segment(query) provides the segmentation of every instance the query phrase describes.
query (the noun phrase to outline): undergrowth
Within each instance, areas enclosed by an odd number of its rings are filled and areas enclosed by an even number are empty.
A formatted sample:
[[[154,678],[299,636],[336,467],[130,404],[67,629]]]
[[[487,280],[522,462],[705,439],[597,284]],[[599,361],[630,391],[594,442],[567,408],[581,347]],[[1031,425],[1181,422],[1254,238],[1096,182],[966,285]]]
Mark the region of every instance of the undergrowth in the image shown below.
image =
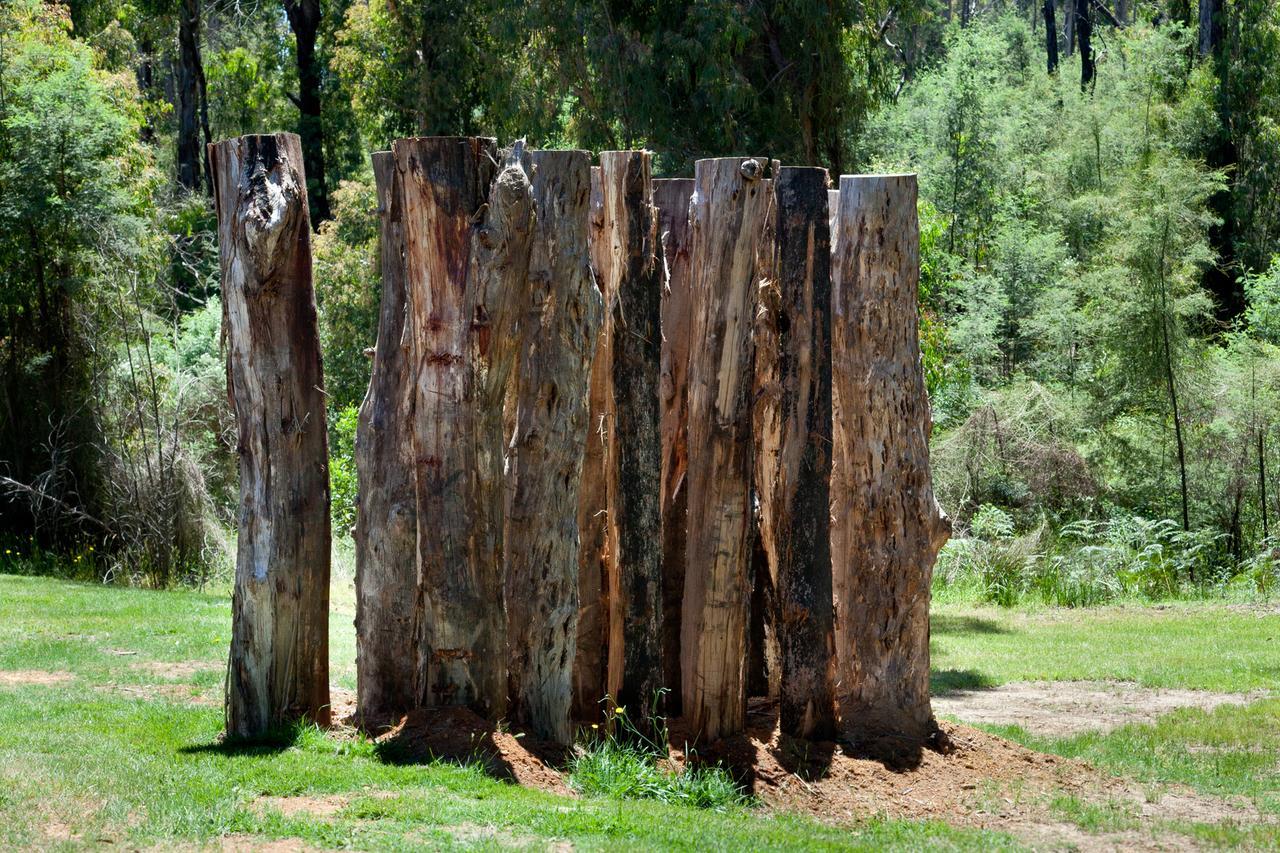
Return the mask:
[[[604,727],[593,727],[594,735],[581,743],[570,765],[569,785],[583,795],[625,800],[650,799],[665,803],[719,811],[752,806],[754,800],[742,792],[730,773],[721,766],[701,766],[694,763],[695,754],[689,749],[686,764],[679,768],[671,767],[666,746],[668,742],[665,719],[654,713],[646,715],[648,735],[629,717],[625,708],[608,701]]]

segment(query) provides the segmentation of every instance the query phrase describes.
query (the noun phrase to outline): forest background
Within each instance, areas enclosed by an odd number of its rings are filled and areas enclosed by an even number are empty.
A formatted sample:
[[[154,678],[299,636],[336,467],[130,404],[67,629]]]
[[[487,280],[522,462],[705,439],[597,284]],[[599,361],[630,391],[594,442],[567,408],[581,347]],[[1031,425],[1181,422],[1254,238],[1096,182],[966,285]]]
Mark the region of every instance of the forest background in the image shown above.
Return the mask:
[[[236,500],[235,430],[225,391],[216,241],[204,143],[244,133],[292,129],[302,137],[315,235],[315,275],[326,371],[335,533],[345,538],[355,515],[354,430],[378,317],[377,227],[369,155],[402,135],[455,134],[525,137],[533,147],[652,148],[658,176],[688,176],[697,157],[753,153],[842,173],[911,170],[921,175],[921,338],[935,421],[932,450],[936,489],[958,532],[939,560],[937,592],[1082,606],[1122,597],[1268,596],[1280,582],[1280,260],[1280,6],[1270,0],[1136,0],[776,2],[599,2],[595,0],[76,0],[0,0],[0,572],[70,574],[160,587],[228,577]]]

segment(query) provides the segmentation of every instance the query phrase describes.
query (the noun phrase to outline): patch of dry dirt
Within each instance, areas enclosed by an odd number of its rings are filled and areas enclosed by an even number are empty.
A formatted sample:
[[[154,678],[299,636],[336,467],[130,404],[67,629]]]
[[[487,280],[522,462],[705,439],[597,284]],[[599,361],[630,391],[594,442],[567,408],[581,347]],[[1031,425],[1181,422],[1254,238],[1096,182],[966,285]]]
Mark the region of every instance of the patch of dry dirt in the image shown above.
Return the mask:
[[[481,762],[489,774],[500,779],[565,795],[573,794],[557,768],[564,766],[570,753],[563,747],[542,741],[519,732],[503,731],[464,707],[463,708],[420,709],[405,716],[398,724],[376,739],[392,760],[414,762],[439,759],[461,763]]]
[[[132,665],[132,668],[152,675],[170,680],[191,680],[199,673],[216,670],[217,665],[199,661],[143,661]]]
[[[1181,689],[1147,688],[1132,682],[1088,681],[1056,681],[1052,682],[1015,682],[992,688],[954,691],[932,699],[934,713],[955,717],[966,723],[1017,725],[1036,735],[1063,737],[1090,731],[1109,731],[1130,723],[1150,723],[1163,714],[1183,707],[1210,710],[1224,704],[1245,704],[1266,696],[1267,692],[1227,693]]]
[[[220,690],[210,690],[198,688],[192,685],[182,683],[134,684],[126,685],[113,682],[100,686],[99,689],[121,694],[145,701],[166,700],[178,703],[208,707],[218,706],[223,702]]]
[[[61,684],[71,681],[74,677],[72,673],[63,671],[25,670],[0,671],[0,687],[44,686]]]
[[[261,796],[254,800],[252,806],[256,811],[276,810],[286,817],[302,816],[323,819],[334,817],[346,806],[349,800],[345,795],[333,795],[307,796]]]

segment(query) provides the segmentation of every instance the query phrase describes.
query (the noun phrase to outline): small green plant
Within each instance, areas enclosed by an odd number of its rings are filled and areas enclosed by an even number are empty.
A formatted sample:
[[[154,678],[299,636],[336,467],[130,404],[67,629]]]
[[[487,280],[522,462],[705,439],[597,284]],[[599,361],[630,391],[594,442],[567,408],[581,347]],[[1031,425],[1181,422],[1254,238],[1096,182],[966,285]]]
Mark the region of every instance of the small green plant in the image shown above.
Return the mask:
[[[603,726],[593,724],[593,735],[580,744],[570,766],[569,784],[581,794],[614,799],[651,799],[666,803],[720,811],[751,806],[752,800],[742,792],[729,772],[721,766],[700,766],[694,763],[695,751],[686,749],[688,757],[683,768],[671,768],[667,748],[666,720],[652,711],[646,716],[648,735],[628,714],[626,708],[606,699],[606,719]],[[651,706],[656,710],[660,700],[660,692]]]

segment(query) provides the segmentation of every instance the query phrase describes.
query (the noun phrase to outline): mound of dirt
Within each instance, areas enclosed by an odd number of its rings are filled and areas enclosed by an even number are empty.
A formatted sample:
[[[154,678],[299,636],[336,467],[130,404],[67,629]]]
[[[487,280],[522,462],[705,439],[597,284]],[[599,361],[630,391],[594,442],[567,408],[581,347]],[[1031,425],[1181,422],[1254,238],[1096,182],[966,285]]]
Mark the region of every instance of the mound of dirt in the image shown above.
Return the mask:
[[[389,731],[375,739],[388,758],[395,761],[418,762],[440,759],[465,764],[480,762],[492,777],[565,795],[573,795],[558,768],[565,766],[570,753],[564,747],[538,740],[530,735],[503,730],[465,708],[418,709],[407,715]]]

